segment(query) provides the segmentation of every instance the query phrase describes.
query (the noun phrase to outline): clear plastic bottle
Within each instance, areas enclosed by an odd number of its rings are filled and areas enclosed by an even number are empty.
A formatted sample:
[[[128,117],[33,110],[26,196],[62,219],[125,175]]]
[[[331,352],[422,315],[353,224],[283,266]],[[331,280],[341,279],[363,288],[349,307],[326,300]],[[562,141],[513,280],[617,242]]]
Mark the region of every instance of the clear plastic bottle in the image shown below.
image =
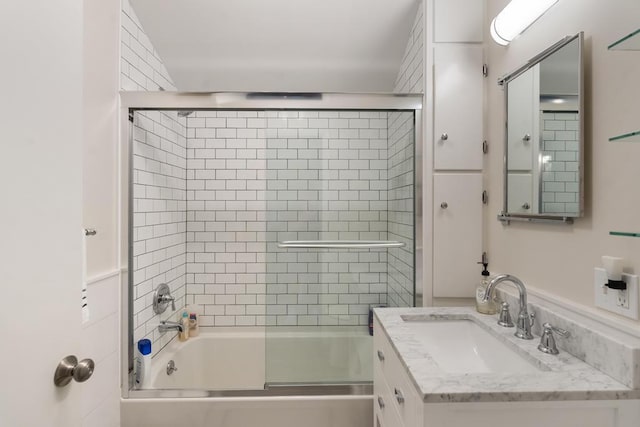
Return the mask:
[[[182,330],[183,331],[179,332],[178,337],[179,341],[186,341],[189,337],[189,319],[187,311],[183,311],[181,319],[180,322],[182,326]]]
[[[487,271],[488,264],[485,253],[483,256],[483,260],[479,264],[483,264],[482,278],[476,290],[475,298],[476,302],[476,309],[479,313],[491,315],[496,314],[498,310],[498,306],[495,302],[493,298],[491,300],[485,301],[484,300],[486,293],[487,287],[490,281],[490,274],[488,270]]]

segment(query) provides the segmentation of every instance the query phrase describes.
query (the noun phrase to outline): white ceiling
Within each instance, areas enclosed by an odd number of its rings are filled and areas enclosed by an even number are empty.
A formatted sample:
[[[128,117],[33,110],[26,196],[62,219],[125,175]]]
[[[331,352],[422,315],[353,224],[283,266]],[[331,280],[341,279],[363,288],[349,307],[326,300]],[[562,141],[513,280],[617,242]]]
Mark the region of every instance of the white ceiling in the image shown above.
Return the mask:
[[[392,92],[418,6],[418,0],[131,0],[132,5],[145,31],[163,60],[179,91],[277,91],[320,92]]]

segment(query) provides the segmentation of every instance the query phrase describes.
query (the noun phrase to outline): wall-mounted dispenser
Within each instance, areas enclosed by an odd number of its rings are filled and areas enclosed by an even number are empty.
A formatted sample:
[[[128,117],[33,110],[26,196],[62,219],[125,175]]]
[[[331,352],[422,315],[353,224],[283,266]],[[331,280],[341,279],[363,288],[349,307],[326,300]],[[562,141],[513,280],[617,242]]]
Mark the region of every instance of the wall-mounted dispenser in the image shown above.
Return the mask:
[[[625,261],[623,258],[607,256],[602,256],[602,263],[605,268],[595,268],[594,284],[595,286],[595,305],[606,310],[634,319],[638,319],[639,315],[638,276],[630,274],[624,273],[623,269]]]

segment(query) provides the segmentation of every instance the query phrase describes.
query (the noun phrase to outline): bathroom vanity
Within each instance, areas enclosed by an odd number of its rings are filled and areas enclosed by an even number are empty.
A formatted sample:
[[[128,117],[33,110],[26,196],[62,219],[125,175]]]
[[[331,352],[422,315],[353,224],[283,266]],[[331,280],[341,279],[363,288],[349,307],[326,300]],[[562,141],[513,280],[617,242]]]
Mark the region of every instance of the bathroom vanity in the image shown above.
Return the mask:
[[[454,308],[388,308],[375,310],[374,332],[374,427],[444,427],[465,426],[498,427],[502,426],[625,427],[637,426],[640,418],[640,390],[628,387],[564,351],[557,355],[544,354],[538,350],[539,336],[530,341],[513,337],[514,329],[497,325],[495,316],[481,315],[471,308],[458,307]]]

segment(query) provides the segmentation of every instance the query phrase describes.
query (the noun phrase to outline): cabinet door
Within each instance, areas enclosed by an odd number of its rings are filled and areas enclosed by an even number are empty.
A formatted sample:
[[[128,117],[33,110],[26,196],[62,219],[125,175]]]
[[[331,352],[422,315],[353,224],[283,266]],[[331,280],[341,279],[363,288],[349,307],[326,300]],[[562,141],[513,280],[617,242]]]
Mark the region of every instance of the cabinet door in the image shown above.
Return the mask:
[[[433,251],[434,255],[433,296],[437,298],[448,297],[473,297],[475,288],[480,279],[480,269],[476,263],[481,259],[482,246],[482,174],[478,173],[470,174],[434,174],[434,212]]]
[[[539,212],[535,208],[534,204],[532,174],[528,173],[519,174],[517,173],[510,173],[508,176],[508,191],[507,196],[508,212],[514,214],[530,214]]]
[[[483,161],[482,145],[483,137],[483,102],[482,47],[471,45],[440,45],[434,49],[434,77],[435,81],[434,90],[435,109],[434,114],[434,165],[436,170],[481,170]]]
[[[538,130],[536,126],[539,107],[538,72],[537,66],[528,70],[509,83],[508,88],[508,103],[507,118],[509,123],[507,139],[508,143],[508,170],[513,171],[533,171],[534,146],[537,142],[539,137]]]
[[[434,42],[482,42],[483,38],[484,0],[435,0],[434,5]]]

